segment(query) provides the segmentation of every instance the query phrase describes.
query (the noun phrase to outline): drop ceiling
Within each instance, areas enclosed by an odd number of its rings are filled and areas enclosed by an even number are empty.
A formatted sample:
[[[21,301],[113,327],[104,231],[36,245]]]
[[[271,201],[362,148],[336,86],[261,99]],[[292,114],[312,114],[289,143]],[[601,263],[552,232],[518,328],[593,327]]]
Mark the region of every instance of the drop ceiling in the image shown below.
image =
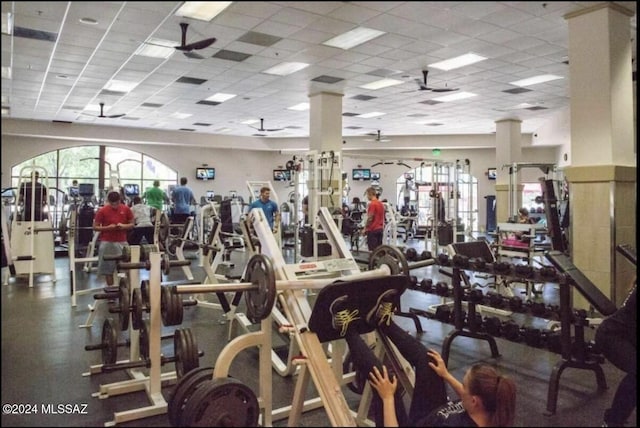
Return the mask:
[[[343,134],[347,139],[381,131],[388,136],[447,134],[489,134],[495,131],[495,120],[507,118],[521,119],[523,133],[532,133],[569,106],[568,27],[564,15],[599,3],[589,2],[235,2],[209,22],[174,15],[183,2],[2,2],[2,12],[14,15],[14,34],[2,34],[2,118],[67,122],[233,136],[302,137],[309,136],[309,110],[289,110],[293,106],[309,102],[309,94],[325,91],[343,94]],[[197,52],[203,59],[192,58],[175,49],[167,59],[135,55],[142,43],[153,38],[171,41],[177,46],[181,41],[180,22],[188,22],[186,44],[213,37],[217,42]],[[322,43],[359,26],[381,31],[385,34],[348,50],[327,46]],[[447,103],[433,100],[445,94],[420,90],[416,81],[427,68],[429,87],[454,88],[477,95],[472,98]],[[448,71],[428,67],[433,63],[468,53],[484,56],[487,60]],[[286,76],[266,74],[265,70],[285,62],[307,63],[307,67]],[[526,87],[515,86],[509,83],[541,74],[552,74],[563,78]],[[361,87],[386,77],[403,83],[373,91]],[[636,16],[629,19],[635,70]],[[112,81],[130,82],[133,90],[108,87]],[[206,100],[218,93],[236,95],[224,102]],[[635,2],[617,2],[635,13]],[[358,115],[378,112],[385,114],[366,119]],[[258,131],[262,117],[265,128],[279,131]],[[99,103],[104,103],[104,117],[100,117]]]

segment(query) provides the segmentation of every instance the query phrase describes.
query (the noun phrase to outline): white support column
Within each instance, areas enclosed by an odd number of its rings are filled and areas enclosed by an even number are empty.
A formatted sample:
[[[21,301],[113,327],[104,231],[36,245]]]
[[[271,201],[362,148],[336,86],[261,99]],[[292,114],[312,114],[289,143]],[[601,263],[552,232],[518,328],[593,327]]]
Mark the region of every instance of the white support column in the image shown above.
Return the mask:
[[[496,218],[497,222],[506,222],[510,216],[515,215],[521,204],[521,197],[518,197],[517,202],[512,202],[510,192],[516,192],[517,195],[521,195],[522,189],[520,185],[519,174],[517,171],[515,176],[511,176],[509,168],[503,168],[503,166],[517,162],[521,160],[522,153],[521,144],[521,120],[513,119],[503,119],[496,122],[496,159],[497,177],[495,186],[496,194]]]
[[[614,248],[619,244],[629,244],[636,247],[637,154],[634,148],[634,120],[630,18],[635,13],[614,2],[608,2],[565,15],[569,29],[570,118],[572,164],[564,170],[569,186],[572,242],[571,249],[573,263],[615,303],[620,304],[636,271]],[[575,292],[574,307],[588,307],[588,303]]]

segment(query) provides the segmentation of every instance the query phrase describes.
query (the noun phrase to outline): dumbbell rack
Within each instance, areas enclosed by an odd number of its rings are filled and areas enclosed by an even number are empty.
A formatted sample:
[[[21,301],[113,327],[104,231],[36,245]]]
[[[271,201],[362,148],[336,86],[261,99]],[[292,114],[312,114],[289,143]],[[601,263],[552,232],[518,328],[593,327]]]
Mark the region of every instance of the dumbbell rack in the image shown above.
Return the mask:
[[[105,426],[113,426],[119,423],[145,418],[167,413],[167,403],[162,394],[162,382],[176,382],[176,371],[161,373],[161,301],[160,288],[162,276],[161,271],[161,254],[153,251],[149,256],[150,265],[149,282],[149,313],[150,319],[149,342],[149,352],[150,366],[148,375],[137,369],[127,369],[128,373],[133,379],[101,385],[99,391],[91,395],[101,399],[105,399],[114,396],[145,390],[151,405],[139,408],[114,413],[114,419],[105,423]],[[136,361],[140,358],[138,344],[134,347],[139,341],[131,337],[131,362]],[[131,260],[138,260],[140,255],[138,246],[131,246]],[[134,283],[133,287],[139,287],[139,280]],[[131,330],[132,335],[140,334],[136,331]],[[134,268],[133,272],[138,272]]]

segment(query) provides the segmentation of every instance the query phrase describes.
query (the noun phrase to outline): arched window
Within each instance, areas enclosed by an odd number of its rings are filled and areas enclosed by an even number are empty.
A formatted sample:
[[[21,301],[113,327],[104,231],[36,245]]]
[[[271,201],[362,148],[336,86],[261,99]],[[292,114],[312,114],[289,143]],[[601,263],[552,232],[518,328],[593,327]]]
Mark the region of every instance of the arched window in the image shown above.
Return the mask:
[[[33,165],[44,168],[47,173],[44,183],[50,190],[50,204],[54,211],[54,225],[57,225],[58,217],[55,213],[61,213],[64,202],[64,198],[75,179],[80,183],[89,183],[94,185],[98,200],[104,197],[104,193],[117,178],[119,185],[136,184],[141,194],[148,188],[152,186],[154,180],[159,180],[161,188],[167,190],[169,186],[177,183],[178,174],[174,169],[143,153],[117,147],[95,146],[77,146],[46,152],[12,167],[12,187],[17,187],[20,177],[20,172],[23,167]]]

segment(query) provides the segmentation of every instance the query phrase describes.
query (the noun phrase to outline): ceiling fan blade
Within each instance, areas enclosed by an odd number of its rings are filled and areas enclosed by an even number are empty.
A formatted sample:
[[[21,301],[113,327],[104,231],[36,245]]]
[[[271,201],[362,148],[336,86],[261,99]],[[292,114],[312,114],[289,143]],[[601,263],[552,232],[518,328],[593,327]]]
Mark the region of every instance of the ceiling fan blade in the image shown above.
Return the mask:
[[[285,128],[276,128],[272,129],[265,129],[262,131],[271,132],[281,131]]]
[[[188,45],[183,45],[179,47],[176,47],[176,49],[184,51],[198,50],[206,48],[215,43],[217,39],[215,38],[208,38],[210,39],[206,39],[196,42],[192,43]]]
[[[112,118],[117,118],[125,116],[125,114],[116,114],[114,115],[105,116],[103,117]]]
[[[432,88],[431,91],[434,92],[448,92],[455,91],[459,90],[459,88]]]
[[[194,50],[198,50],[206,48],[213,44],[218,39],[214,38],[210,38],[188,44],[186,42],[186,36],[187,30],[189,23],[180,23],[181,29],[181,45],[175,47],[175,49],[186,52]]]

